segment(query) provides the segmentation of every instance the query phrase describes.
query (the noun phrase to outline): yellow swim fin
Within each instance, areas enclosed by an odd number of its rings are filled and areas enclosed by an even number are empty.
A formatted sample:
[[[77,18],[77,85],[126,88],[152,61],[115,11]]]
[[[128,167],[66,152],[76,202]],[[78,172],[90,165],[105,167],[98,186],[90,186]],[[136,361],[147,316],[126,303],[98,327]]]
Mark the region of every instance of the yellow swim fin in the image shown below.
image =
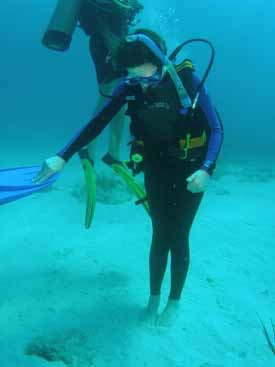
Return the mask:
[[[117,174],[122,178],[129,188],[138,199],[139,200],[135,203],[141,203],[146,211],[150,216],[150,212],[148,203],[146,198],[146,194],[144,190],[140,184],[136,182],[136,181],[132,175],[124,162],[120,162],[122,163],[115,163],[111,165],[113,171]]]
[[[89,229],[91,225],[95,210],[96,202],[96,175],[93,166],[93,160],[89,157],[88,150],[86,149],[82,149],[79,153],[79,154],[84,172],[87,196],[86,208],[85,221],[85,229]]]

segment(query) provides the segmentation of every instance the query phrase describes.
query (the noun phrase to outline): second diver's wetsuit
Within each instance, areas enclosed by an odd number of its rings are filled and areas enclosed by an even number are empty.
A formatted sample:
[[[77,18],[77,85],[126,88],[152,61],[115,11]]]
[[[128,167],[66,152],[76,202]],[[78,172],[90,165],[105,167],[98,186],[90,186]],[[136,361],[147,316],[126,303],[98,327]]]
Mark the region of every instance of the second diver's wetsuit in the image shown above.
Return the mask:
[[[88,36],[90,36],[89,44],[90,54],[95,66],[96,73],[98,84],[115,79],[121,76],[119,72],[114,69],[112,64],[109,60],[108,56],[112,47],[110,38],[117,39],[121,39],[127,35],[130,27],[135,18],[137,13],[143,9],[143,6],[137,1],[133,1],[132,7],[129,9],[122,8],[111,0],[97,1],[99,0],[83,0],[79,17],[80,26]],[[109,33],[109,38],[105,36]]]
[[[199,169],[203,169],[211,175],[213,171],[223,140],[223,128],[209,97],[205,89],[201,92],[198,105],[193,115],[184,116],[180,114],[180,105],[178,96],[174,85],[168,73],[164,79],[157,87],[151,87],[144,94],[140,85],[130,86],[122,82],[117,88],[112,99],[108,101],[98,113],[73,139],[59,154],[63,158],[67,161],[75,153],[97,136],[107,126],[109,122],[124,104],[128,103],[128,113],[131,118],[131,132],[134,138],[144,141],[144,177],[146,193],[152,221],[153,233],[150,254],[150,291],[152,295],[159,295],[167,263],[169,249],[171,253],[171,284],[170,299],[179,299],[184,285],[189,264],[189,232],[204,193],[192,193],[187,190],[186,178]],[[196,149],[185,159],[179,159],[177,154],[179,137],[189,133],[194,137],[201,136],[203,129],[206,133],[207,138],[205,146]],[[178,73],[190,97],[194,97],[199,80],[191,69],[185,68]]]

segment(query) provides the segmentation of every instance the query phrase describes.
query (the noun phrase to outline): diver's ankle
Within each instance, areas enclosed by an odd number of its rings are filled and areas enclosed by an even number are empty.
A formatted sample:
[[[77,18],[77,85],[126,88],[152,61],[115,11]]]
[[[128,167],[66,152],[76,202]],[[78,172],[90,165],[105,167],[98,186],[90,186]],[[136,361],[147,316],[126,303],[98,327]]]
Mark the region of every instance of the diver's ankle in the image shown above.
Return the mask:
[[[140,321],[144,322],[147,324],[153,325],[154,324],[157,317],[157,313],[159,308],[160,302],[160,296],[158,295],[150,295],[146,308],[143,312],[141,316]]]
[[[107,154],[108,154],[114,158],[115,159],[119,161],[120,159],[120,149],[110,149],[109,147]]]
[[[160,295],[153,295],[151,294],[148,301],[147,307],[148,311],[150,309],[156,309],[156,311],[159,307],[160,303]]]
[[[121,164],[121,161],[116,159],[113,155],[108,152],[109,153],[107,153],[102,157],[102,161],[109,166],[111,166],[113,164]]]
[[[180,299],[177,299],[169,297],[167,303],[167,305],[176,306],[178,307],[180,303]]]

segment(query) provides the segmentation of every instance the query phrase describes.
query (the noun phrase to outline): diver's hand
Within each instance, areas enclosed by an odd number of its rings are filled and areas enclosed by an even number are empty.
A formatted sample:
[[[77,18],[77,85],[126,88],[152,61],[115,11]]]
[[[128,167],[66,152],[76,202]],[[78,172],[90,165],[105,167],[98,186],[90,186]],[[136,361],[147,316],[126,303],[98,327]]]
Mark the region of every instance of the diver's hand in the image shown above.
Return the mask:
[[[64,167],[66,163],[66,161],[62,158],[56,155],[51,157],[47,159],[43,162],[41,170],[39,171],[37,175],[33,180],[34,183],[39,184],[43,183],[46,180],[54,174],[60,172]]]
[[[195,193],[200,193],[206,191],[206,189],[208,185],[210,180],[210,176],[206,171],[202,170],[197,170],[190,176],[186,179],[187,183],[187,188],[190,192]]]

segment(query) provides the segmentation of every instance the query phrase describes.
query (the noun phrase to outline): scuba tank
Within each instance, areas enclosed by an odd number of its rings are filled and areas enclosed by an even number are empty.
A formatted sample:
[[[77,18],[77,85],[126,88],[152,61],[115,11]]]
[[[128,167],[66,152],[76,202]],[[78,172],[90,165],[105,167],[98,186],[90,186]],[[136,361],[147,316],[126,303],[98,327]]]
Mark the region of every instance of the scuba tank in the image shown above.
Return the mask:
[[[93,7],[93,12],[97,9],[101,10],[103,13],[112,14],[114,19],[118,19],[119,24],[123,23],[129,26],[137,13],[143,9],[143,6],[136,0],[106,0],[102,2],[97,0],[57,0],[57,4],[41,43],[48,48],[57,51],[66,51],[70,46],[73,34],[78,23],[79,20],[81,24],[80,13],[82,12],[85,15],[84,20],[84,24],[79,27],[83,28],[86,34],[89,34],[89,6]],[[123,15],[122,20],[118,15]],[[118,12],[114,14],[114,8]]]
[[[58,0],[56,7],[52,15],[50,22],[42,40],[42,44],[48,48],[57,51],[66,51],[70,46],[72,39],[73,34],[77,25],[80,9],[82,4],[82,0]]]

